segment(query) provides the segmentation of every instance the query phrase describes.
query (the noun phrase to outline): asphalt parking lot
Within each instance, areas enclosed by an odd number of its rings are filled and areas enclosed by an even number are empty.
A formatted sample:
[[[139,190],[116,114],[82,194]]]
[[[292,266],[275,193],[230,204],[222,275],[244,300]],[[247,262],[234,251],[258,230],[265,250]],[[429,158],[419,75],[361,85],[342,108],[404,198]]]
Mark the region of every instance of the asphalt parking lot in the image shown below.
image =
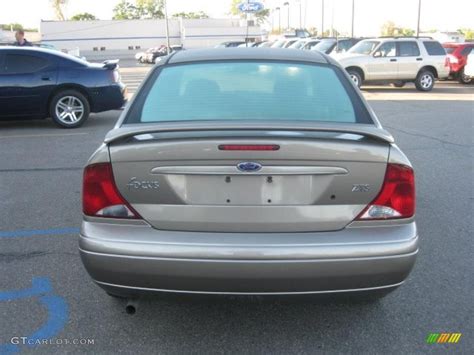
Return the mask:
[[[398,89],[385,86],[363,88],[364,93],[384,126],[394,135],[399,145],[413,163],[417,177],[417,219],[421,241],[421,249],[415,268],[404,286],[380,301],[373,303],[352,300],[235,298],[181,297],[143,300],[134,316],[126,314],[123,302],[111,298],[93,284],[81,264],[77,248],[77,234],[81,219],[80,193],[82,169],[91,153],[97,148],[106,133],[114,124],[120,112],[116,111],[93,115],[82,128],[71,130],[57,129],[50,120],[0,122],[0,322],[0,353],[7,352],[136,353],[318,353],[417,353],[450,350],[459,353],[474,353],[473,262],[473,146],[474,86],[462,86],[453,82],[442,82],[430,93],[419,93],[411,86]],[[123,78],[133,93],[150,67],[122,68]],[[458,344],[425,344],[428,334],[443,332],[463,333]],[[57,339],[48,344],[32,346],[11,343],[11,338],[24,336],[34,339]]]

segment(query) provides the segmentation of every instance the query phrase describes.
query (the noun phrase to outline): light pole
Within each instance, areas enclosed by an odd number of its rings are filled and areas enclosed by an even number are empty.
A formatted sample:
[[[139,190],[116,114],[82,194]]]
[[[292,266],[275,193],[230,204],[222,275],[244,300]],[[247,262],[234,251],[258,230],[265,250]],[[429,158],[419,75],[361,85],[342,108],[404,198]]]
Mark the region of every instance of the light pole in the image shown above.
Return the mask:
[[[281,31],[281,14],[280,7],[276,7],[275,10],[278,11],[278,32],[280,35]]]
[[[417,25],[417,29],[416,36],[419,37],[420,29],[420,25],[421,9],[421,0],[419,0],[418,7],[418,14]]]
[[[167,8],[167,4],[166,0],[164,0],[164,6],[166,31],[167,50],[167,55],[169,55],[170,51],[170,47],[169,30],[168,17]]]
[[[351,30],[351,36],[353,39],[354,35],[354,17],[355,15],[354,16],[355,11],[354,13],[355,7],[355,0],[352,0],[352,13]]]
[[[302,29],[302,0],[297,1],[299,2],[299,28]]]
[[[322,1],[321,18],[321,37],[324,37],[324,11],[325,7],[324,6],[324,0],[320,0]]]
[[[290,6],[289,2],[284,2],[283,5],[286,6],[287,6],[287,29],[290,29]]]

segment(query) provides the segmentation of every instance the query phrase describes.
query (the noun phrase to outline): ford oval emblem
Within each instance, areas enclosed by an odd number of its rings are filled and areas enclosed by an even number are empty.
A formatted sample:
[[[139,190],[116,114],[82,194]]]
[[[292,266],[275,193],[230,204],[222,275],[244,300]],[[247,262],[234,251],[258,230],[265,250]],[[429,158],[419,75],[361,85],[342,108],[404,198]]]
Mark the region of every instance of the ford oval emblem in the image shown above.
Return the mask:
[[[237,167],[240,171],[245,172],[255,172],[259,171],[262,167],[262,165],[258,163],[254,162],[242,162],[238,164],[237,163]]]

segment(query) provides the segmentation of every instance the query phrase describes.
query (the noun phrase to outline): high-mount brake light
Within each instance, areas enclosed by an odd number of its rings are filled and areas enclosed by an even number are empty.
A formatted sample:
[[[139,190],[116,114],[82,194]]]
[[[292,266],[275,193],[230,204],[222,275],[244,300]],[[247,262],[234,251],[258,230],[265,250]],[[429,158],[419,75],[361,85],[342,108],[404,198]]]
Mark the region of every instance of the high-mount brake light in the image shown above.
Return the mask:
[[[227,144],[225,145],[219,145],[219,150],[230,151],[275,151],[280,149],[279,145],[273,145],[247,144]]]

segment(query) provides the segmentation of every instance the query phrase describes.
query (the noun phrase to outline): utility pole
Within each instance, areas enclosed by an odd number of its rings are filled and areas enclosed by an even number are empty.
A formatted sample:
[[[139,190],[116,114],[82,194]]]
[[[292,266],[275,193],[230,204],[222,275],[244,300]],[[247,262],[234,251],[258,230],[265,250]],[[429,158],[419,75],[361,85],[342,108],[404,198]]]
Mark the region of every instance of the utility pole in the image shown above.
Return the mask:
[[[355,15],[354,9],[355,11],[355,0],[352,0],[352,13],[351,30],[351,36],[353,39],[354,35],[354,20],[355,16],[354,13]]]
[[[324,37],[324,7],[325,9],[324,4],[324,0],[320,0],[322,1],[321,20],[321,37]]]
[[[165,22],[166,26],[166,32],[167,50],[167,55],[171,54],[170,53],[170,45],[169,30],[168,17],[167,6],[167,2],[168,1],[164,0]]]
[[[303,28],[302,23],[302,0],[299,0],[299,28],[301,29]]]
[[[419,0],[418,3],[418,12],[417,29],[416,36],[419,37],[420,29],[420,25],[421,9],[421,0]]]
[[[280,7],[276,7],[275,11],[276,9],[278,12],[278,31],[280,35],[281,32],[281,14]]]
[[[287,29],[290,29],[290,8],[289,4],[290,5],[288,1],[283,3],[284,6],[287,6]]]

